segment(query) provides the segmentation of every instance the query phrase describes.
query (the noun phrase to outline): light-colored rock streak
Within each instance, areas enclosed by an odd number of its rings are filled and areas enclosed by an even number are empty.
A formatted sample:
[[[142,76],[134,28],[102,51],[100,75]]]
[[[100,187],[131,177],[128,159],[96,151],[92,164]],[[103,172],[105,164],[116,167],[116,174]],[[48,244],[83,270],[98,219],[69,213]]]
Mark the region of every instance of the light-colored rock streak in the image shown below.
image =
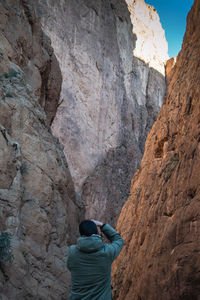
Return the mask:
[[[143,60],[147,64],[165,76],[165,62],[169,59],[168,52],[168,46],[167,42],[165,38],[165,33],[161,25],[159,17],[154,7],[147,4],[142,0],[134,0],[130,1],[126,0],[131,16],[131,21],[133,25],[133,32],[137,37],[136,44],[135,48],[133,52],[134,56]]]

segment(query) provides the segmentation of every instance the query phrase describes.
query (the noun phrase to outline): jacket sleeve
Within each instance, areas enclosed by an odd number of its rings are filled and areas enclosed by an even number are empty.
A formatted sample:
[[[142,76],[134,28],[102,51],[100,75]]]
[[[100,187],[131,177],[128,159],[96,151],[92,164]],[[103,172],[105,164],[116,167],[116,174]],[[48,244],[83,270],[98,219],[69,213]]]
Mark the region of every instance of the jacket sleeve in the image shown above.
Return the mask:
[[[70,271],[71,270],[70,261],[70,248],[68,252],[67,263],[67,267]]]
[[[71,270],[73,263],[73,251],[75,247],[74,245],[73,245],[69,247],[68,252],[67,263],[67,267],[71,272]]]
[[[107,244],[106,251],[112,262],[118,256],[123,247],[124,243],[124,242],[119,233],[115,231],[115,229],[108,224],[105,224],[101,229],[101,230],[109,240],[111,243],[112,244]]]

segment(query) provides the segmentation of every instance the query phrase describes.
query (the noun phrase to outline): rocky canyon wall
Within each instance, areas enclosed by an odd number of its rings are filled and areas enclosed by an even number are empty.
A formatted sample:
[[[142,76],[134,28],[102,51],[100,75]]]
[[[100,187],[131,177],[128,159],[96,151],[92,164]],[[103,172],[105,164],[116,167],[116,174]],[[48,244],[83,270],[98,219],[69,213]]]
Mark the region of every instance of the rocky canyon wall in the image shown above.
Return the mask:
[[[140,167],[132,179],[131,194],[120,215],[117,227],[125,241],[125,246],[113,269],[115,293],[115,299],[146,300],[163,299],[167,300],[190,299],[199,299],[200,291],[199,275],[200,271],[200,245],[199,241],[200,229],[200,178],[199,174],[200,166],[200,94],[199,90],[200,80],[200,2],[195,0],[192,8],[187,18],[187,27],[183,42],[182,49],[177,58],[177,63],[173,67],[173,61],[170,61],[167,69],[169,82],[168,92],[157,121],[154,124],[148,136],[145,146],[145,153]]]
[[[26,82],[31,85],[35,95],[39,98],[40,105],[45,109],[49,122],[51,123],[55,115],[60,94],[62,78],[58,62],[53,52],[53,48],[51,46],[50,40],[41,29],[41,26],[33,8],[33,2],[26,0],[21,1],[22,5],[19,5],[19,1],[15,2],[9,1],[0,1],[2,9],[1,12],[1,29],[2,51],[5,52],[10,60],[20,66],[25,74]],[[4,64],[1,59],[1,73],[8,71],[10,67],[9,64]],[[16,23],[19,26],[16,28]]]
[[[49,125],[54,117],[61,86],[61,73],[48,38],[42,31],[39,21],[36,16],[31,1],[0,0],[0,141],[0,233],[7,231],[12,234],[11,242],[14,259],[12,263],[6,263],[0,262],[0,298],[4,300],[25,299],[66,299],[69,281],[69,275],[66,268],[67,244],[75,242],[76,234],[75,230],[80,219],[81,206],[76,201],[73,184],[63,151],[57,139],[52,135]]]
[[[143,0],[129,1],[129,13],[126,1],[108,0],[94,1],[89,0],[70,1],[38,0],[37,7],[45,31],[50,37],[62,70],[63,80],[61,98],[53,125],[53,131],[63,145],[77,193],[83,200],[86,205],[86,217],[100,218],[114,224],[122,205],[129,193],[130,181],[141,159],[147,133],[155,120],[161,105],[165,90],[164,66],[167,58],[167,44],[157,14],[151,6],[145,4]],[[146,55],[151,44],[150,56]]]

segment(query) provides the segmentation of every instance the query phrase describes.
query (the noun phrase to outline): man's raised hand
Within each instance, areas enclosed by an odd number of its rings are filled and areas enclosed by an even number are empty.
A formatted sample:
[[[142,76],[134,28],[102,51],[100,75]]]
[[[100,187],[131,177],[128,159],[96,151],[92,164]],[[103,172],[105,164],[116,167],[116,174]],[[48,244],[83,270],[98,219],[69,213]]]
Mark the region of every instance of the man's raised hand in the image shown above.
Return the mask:
[[[96,225],[96,226],[100,227],[104,224],[102,222],[92,219],[90,220],[93,221]]]

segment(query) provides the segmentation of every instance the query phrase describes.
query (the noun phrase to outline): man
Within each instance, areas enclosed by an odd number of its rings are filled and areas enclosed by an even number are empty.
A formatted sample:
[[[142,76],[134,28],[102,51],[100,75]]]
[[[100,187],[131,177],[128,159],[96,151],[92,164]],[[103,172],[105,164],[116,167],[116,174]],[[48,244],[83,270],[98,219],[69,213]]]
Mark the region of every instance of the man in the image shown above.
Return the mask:
[[[116,232],[110,225],[94,220],[85,220],[79,225],[79,229],[81,237],[78,240],[77,245],[70,246],[68,258],[67,266],[71,273],[71,278],[72,280],[69,300],[112,300],[111,283],[111,265],[114,260],[119,254],[122,249],[124,243],[119,233]],[[112,244],[104,244],[101,237],[98,233],[98,228],[102,231]]]

